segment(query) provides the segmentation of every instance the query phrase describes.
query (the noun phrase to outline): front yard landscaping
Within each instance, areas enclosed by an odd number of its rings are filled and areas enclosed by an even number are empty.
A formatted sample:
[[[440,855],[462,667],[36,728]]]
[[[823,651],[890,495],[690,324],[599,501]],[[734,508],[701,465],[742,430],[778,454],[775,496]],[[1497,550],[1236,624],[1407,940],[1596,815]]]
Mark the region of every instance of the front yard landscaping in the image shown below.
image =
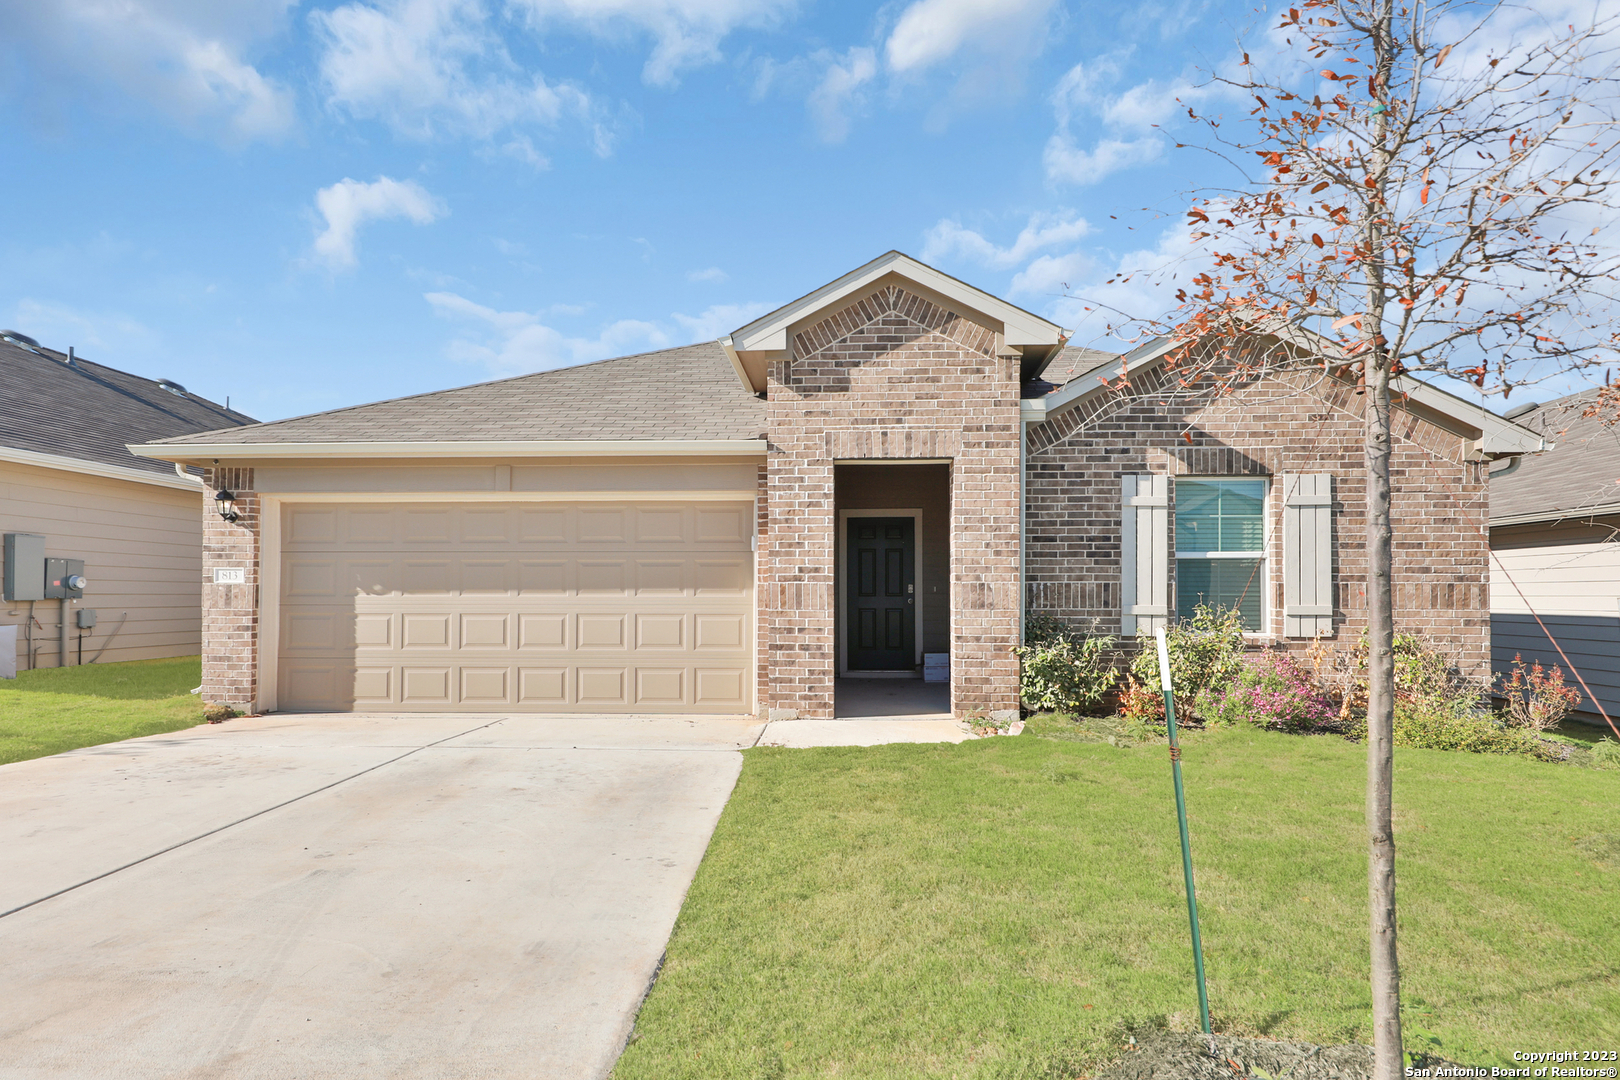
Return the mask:
[[[72,749],[187,728],[203,722],[203,703],[188,691],[201,682],[199,656],[21,671],[15,680],[0,680],[0,765],[50,755]]]
[[[1103,732],[1110,744],[1035,723],[1025,735],[950,745],[896,745],[862,749],[751,750],[671,938],[665,964],[614,1074],[615,1080],[784,1077],[1064,1078],[1084,1075],[1117,1053],[1129,1029],[1195,1029],[1197,1017],[1167,755],[1163,742]],[[1470,1064],[1509,1064],[1513,1049],[1620,1046],[1620,772],[1563,767],[1525,758],[1399,748],[1396,759],[1401,939],[1407,1048]],[[1335,736],[1287,734],[1244,726],[1188,732],[1184,757],[1212,1010],[1223,1031],[1328,1044],[1370,1040],[1363,787],[1366,748]]]

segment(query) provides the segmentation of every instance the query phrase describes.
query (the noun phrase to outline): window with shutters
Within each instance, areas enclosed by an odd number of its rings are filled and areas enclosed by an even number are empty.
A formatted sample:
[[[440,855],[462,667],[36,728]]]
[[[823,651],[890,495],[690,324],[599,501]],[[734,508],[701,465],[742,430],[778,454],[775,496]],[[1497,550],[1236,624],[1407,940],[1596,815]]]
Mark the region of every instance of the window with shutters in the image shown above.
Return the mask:
[[[1199,604],[1238,609],[1249,632],[1263,631],[1267,572],[1265,554],[1265,512],[1267,480],[1250,478],[1175,479],[1175,510],[1176,616],[1189,618]]]

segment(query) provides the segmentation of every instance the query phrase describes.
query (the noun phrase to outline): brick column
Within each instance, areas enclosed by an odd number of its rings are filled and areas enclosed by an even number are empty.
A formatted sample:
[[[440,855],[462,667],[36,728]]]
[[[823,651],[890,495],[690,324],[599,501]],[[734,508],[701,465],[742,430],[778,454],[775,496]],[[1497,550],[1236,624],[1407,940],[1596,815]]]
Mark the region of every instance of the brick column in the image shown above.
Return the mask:
[[[253,490],[254,470],[246,468],[215,468],[205,470],[202,602],[202,697],[205,702],[229,705],[238,709],[251,710],[256,703],[258,687],[260,500]],[[233,493],[239,521],[232,523],[221,520],[216,508],[215,494],[225,488]],[[246,579],[244,584],[214,584],[214,570],[218,568],[241,568]]]

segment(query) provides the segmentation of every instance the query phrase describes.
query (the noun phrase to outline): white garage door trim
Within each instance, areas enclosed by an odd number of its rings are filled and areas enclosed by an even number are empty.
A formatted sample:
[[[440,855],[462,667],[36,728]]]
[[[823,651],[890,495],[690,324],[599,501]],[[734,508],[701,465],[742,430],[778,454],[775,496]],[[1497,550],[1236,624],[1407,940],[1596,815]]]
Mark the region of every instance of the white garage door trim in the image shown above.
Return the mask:
[[[747,645],[743,659],[746,708],[751,710],[757,698],[757,593],[754,577],[752,532],[755,526],[754,492],[697,491],[614,492],[502,492],[493,500],[485,493],[326,493],[291,496],[262,496],[260,564],[259,680],[258,709],[269,712],[281,706],[278,691],[281,673],[282,569],[284,550],[282,523],[284,510],[304,504],[345,503],[416,505],[499,501],[503,503],[652,503],[667,507],[672,503],[741,503],[745,513],[744,527],[750,539],[738,550],[747,556],[746,597],[735,609],[744,616]],[[651,706],[637,707],[633,701],[621,709],[609,709],[629,715],[657,711]],[[461,711],[472,707],[449,702],[443,711]]]

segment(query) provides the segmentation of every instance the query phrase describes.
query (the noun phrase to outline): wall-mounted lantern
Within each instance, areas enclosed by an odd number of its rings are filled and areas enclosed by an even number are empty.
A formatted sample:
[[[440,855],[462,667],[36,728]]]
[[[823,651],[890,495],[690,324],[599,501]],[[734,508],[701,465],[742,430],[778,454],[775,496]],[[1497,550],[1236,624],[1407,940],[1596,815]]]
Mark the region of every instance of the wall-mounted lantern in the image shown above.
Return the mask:
[[[220,489],[215,496],[216,509],[223,520],[233,524],[239,520],[239,515],[236,511],[234,494],[226,489]]]

